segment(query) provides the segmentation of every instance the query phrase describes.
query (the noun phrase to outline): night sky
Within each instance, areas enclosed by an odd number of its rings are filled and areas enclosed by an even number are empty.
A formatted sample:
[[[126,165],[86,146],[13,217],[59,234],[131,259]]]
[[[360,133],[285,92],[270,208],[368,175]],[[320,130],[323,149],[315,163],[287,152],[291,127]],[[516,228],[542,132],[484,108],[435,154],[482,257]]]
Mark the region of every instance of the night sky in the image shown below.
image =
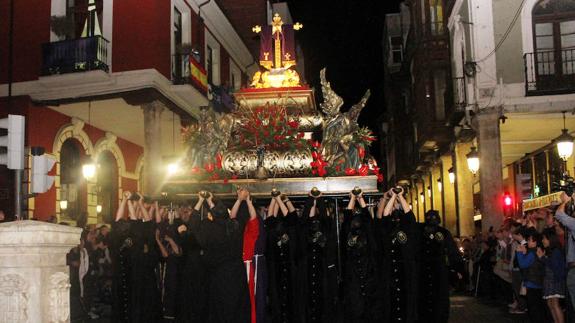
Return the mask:
[[[386,13],[397,12],[399,0],[369,0],[365,1],[349,0],[332,1],[322,0],[288,0],[290,10],[295,21],[299,21],[304,25],[303,29],[297,32],[297,40],[303,49],[305,61],[305,76],[308,83],[316,89],[316,96],[320,93],[319,72],[323,67],[327,67],[327,78],[331,83],[332,87],[345,101],[343,111],[347,110],[351,105],[357,103],[367,89],[371,88],[371,97],[359,118],[360,125],[368,126],[372,131],[377,132],[376,118],[385,111],[383,91],[383,71],[384,67],[382,45],[384,18]],[[377,157],[377,145],[373,145],[372,152]]]

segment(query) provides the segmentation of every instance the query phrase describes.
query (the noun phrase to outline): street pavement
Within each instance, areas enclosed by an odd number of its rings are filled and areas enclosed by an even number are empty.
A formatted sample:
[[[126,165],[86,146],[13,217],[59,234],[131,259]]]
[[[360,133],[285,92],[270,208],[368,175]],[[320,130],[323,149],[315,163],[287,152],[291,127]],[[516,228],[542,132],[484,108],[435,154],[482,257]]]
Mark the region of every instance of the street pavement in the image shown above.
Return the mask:
[[[451,297],[451,302],[450,323],[473,323],[478,322],[501,323],[518,323],[529,322],[527,315],[509,314],[507,306],[496,302],[490,302],[475,298],[471,296],[465,296],[457,295]]]

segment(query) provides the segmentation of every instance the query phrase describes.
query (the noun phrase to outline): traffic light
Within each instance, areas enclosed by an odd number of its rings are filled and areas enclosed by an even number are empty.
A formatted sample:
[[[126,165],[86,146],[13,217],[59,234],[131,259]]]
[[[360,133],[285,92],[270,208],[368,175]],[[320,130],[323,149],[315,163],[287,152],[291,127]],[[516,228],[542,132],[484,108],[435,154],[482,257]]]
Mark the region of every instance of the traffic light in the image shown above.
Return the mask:
[[[32,166],[32,193],[43,193],[49,190],[52,186],[54,182],[54,176],[48,175],[48,174],[54,166],[56,162],[56,158],[52,156],[44,154],[39,155],[33,155]]]
[[[513,215],[514,206],[513,199],[513,198],[509,192],[505,192],[503,196],[503,203],[504,215],[507,217]]]
[[[0,128],[7,129],[8,134],[0,137],[0,147],[7,147],[7,153],[0,153],[0,165],[6,165],[9,169],[18,170],[24,170],[24,144],[25,124],[25,120],[24,116],[16,115],[8,115],[7,118],[0,119]]]

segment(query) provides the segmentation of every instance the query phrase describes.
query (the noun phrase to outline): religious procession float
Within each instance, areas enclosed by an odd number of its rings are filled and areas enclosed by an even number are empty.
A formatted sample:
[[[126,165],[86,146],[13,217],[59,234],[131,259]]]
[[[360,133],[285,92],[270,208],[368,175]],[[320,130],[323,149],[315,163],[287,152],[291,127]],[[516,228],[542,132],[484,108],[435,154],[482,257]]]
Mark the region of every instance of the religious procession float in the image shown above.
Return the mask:
[[[254,27],[253,31],[260,34],[260,70],[253,75],[250,86],[233,92],[234,109],[228,113],[216,112],[212,105],[201,108],[198,122],[183,129],[182,136],[187,148],[186,155],[180,164],[183,169],[178,175],[170,177],[162,187],[163,194],[172,198],[188,198],[195,195],[200,191],[208,191],[217,196],[233,197],[238,187],[247,187],[255,196],[264,195],[269,196],[272,190],[292,196],[305,196],[314,188],[326,195],[346,195],[357,186],[367,193],[377,193],[377,183],[383,179],[376,162],[368,153],[368,148],[375,138],[369,129],[358,125],[357,119],[370,96],[369,89],[359,102],[346,109],[342,98],[335,93],[328,82],[325,69],[321,71],[321,102],[317,108],[313,89],[301,82],[296,67],[294,32],[303,26],[299,24],[285,24],[279,15],[275,13],[271,25]]]

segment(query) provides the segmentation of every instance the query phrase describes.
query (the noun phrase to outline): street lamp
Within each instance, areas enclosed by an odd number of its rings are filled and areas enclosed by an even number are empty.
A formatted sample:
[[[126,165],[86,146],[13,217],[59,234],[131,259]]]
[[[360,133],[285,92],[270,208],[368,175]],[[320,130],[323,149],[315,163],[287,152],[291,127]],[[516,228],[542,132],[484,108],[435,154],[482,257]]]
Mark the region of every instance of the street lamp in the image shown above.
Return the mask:
[[[442,190],[442,183],[441,179],[438,179],[437,181],[438,191],[441,192]]]
[[[427,189],[427,193],[428,197],[431,197],[431,186],[428,186]]]
[[[170,163],[169,165],[168,163],[167,169],[168,175],[173,175],[179,172],[179,164],[177,163]]]
[[[82,171],[83,177],[87,180],[94,178],[96,171],[96,165],[92,162],[88,162],[82,166]]]
[[[574,137],[569,134],[568,130],[565,125],[565,111],[563,111],[563,121],[564,125],[562,130],[562,134],[558,137],[555,140],[559,157],[566,162],[571,156],[573,152],[573,145]]]
[[[59,203],[60,209],[64,211],[67,210],[68,205],[68,201],[66,200],[63,200],[59,201]]]
[[[455,175],[453,167],[452,167],[448,169],[448,173],[449,181],[451,184],[454,184],[455,180]]]
[[[468,167],[470,171],[471,171],[473,175],[476,175],[479,169],[480,165],[479,155],[477,151],[476,147],[471,147],[471,151],[466,155]]]
[[[421,192],[420,195],[420,202],[423,203],[424,203],[424,201],[425,197],[423,192]]]
[[[96,207],[96,211],[98,214],[102,212],[102,205],[99,205],[99,203]]]

